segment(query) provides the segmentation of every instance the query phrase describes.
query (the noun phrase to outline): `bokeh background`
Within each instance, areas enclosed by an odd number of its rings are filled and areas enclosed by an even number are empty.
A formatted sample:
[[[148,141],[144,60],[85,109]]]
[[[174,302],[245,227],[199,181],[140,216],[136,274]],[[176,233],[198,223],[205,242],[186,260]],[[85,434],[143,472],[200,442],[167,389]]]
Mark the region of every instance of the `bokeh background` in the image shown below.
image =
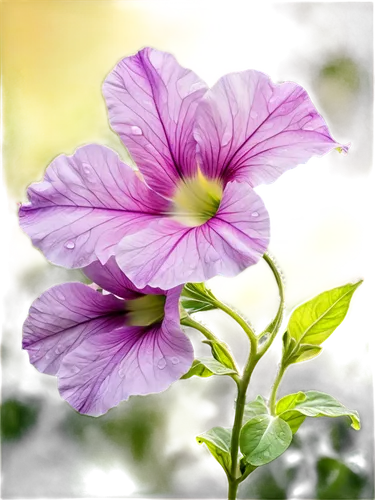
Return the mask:
[[[317,389],[332,394],[349,407],[360,411],[363,427],[359,433],[352,430],[345,419],[308,419],[283,457],[255,472],[240,490],[240,498],[297,498],[373,498],[373,397],[371,348],[374,333],[373,304],[375,284],[373,235],[374,175],[372,165],[373,53],[372,3],[280,3],[195,0],[61,1],[2,1],[2,103],[3,121],[2,262],[3,324],[2,347],[2,498],[127,497],[224,498],[227,486],[220,467],[194,439],[197,434],[215,425],[231,426],[233,417],[234,383],[229,379],[217,377],[181,381],[160,395],[132,398],[98,419],[78,415],[58,396],[55,378],[38,373],[29,363],[27,354],[21,350],[21,328],[31,302],[48,287],[67,281],[84,279],[79,271],[69,271],[48,264],[17,226],[17,202],[26,200],[26,185],[41,178],[47,165],[58,153],[72,154],[77,146],[94,141],[108,145],[129,161],[117,136],[110,130],[100,84],[119,59],[147,45],[174,53],[182,65],[193,69],[211,85],[224,73],[254,68],[267,73],[276,81],[294,80],[303,85],[326,119],[336,140],[352,143],[349,156],[332,153],[286,173],[274,185],[258,188],[270,212],[272,227],[270,252],[276,259],[285,277],[287,311],[320,292],[364,277],[364,283],[355,294],[346,320],[326,343],[323,353],[315,360],[290,368],[281,386],[280,395],[299,390]],[[269,270],[262,262],[233,279],[215,278],[209,284],[220,298],[236,307],[260,332],[277,309],[277,290]],[[245,359],[247,349],[245,337],[232,321],[216,311],[196,315],[230,344],[241,365]],[[249,392],[249,400],[260,393],[268,397],[280,354],[280,338],[259,365]],[[209,354],[196,331],[190,334],[198,353]]]

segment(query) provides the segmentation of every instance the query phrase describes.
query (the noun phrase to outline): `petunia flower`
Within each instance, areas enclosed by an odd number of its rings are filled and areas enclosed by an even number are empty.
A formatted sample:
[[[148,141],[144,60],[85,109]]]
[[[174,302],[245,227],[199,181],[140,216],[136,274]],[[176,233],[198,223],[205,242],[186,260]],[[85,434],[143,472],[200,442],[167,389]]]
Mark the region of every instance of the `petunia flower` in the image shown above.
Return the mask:
[[[53,287],[41,295],[32,305],[23,328],[23,348],[28,352],[31,362],[40,372],[57,375],[60,394],[79,412],[94,416],[100,415],[132,395],[143,395],[162,391],[188,371],[193,361],[193,349],[190,341],[180,329],[179,298],[182,286],[166,291],[149,287],[139,289],[120,271],[113,257],[103,266],[96,260],[84,269],[86,275],[107,292],[103,293],[83,283],[66,283]]]
[[[303,88],[292,82],[274,84],[266,74],[253,70],[225,75],[210,90],[193,71],[182,68],[172,55],[146,47],[136,54],[120,61],[104,82],[103,91],[107,103],[111,126],[119,135],[139,169],[137,175],[109,149],[93,145],[82,147],[71,156],[58,156],[48,168],[43,182],[31,185],[28,191],[30,202],[20,208],[21,226],[52,263],[72,268],[85,266],[98,258],[103,265],[112,255],[130,279],[140,288],[149,285],[166,289],[189,281],[200,282],[217,275],[232,276],[258,261],[267,248],[269,240],[269,217],[263,202],[253,189],[260,184],[274,181],[284,172],[316,155],[322,155],[334,148],[347,149],[332,138],[325,123]]]

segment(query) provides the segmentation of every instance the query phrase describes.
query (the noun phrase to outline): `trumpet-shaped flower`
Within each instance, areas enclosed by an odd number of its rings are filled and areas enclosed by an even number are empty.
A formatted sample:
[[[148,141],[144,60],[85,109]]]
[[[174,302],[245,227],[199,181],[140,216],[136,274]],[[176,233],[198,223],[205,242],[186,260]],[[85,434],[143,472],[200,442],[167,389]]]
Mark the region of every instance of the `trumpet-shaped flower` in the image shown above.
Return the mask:
[[[269,217],[264,204],[253,188],[260,184],[275,181],[284,171],[307,161],[311,156],[325,154],[333,148],[344,148],[333,140],[323,119],[317,112],[305,90],[293,82],[274,84],[265,74],[252,70],[225,75],[210,90],[192,71],[182,68],[170,54],[148,48],[120,61],[104,82],[103,91],[107,103],[111,125],[119,135],[139,169],[137,173],[122,162],[114,152],[104,147],[91,145],[80,148],[71,156],[59,156],[49,165],[43,182],[31,185],[28,192],[30,202],[20,208],[21,225],[37,247],[54,263],[68,267],[82,267],[97,259],[103,264],[113,255],[121,268],[138,287],[149,285],[166,289],[188,281],[204,281],[216,275],[232,276],[258,261],[267,248],[269,237]]]
[[[105,413],[109,409],[132,395],[142,395],[162,391],[189,370],[193,360],[193,346],[180,328],[179,297],[182,286],[166,291],[149,287],[139,289],[123,274],[112,257],[104,266],[97,261],[92,263],[84,269],[85,274],[99,286],[110,293],[105,294],[81,283],[67,283],[55,286],[44,293],[33,303],[23,329],[23,348],[28,351],[31,363],[41,372],[58,376],[60,394],[79,412],[95,416]]]

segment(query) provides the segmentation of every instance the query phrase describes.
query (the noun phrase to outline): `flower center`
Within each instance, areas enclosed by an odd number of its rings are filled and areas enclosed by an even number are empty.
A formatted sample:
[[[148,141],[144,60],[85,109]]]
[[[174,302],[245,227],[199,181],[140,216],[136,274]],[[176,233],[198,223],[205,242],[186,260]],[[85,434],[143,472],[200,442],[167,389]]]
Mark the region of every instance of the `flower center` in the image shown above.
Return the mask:
[[[162,321],[164,317],[164,308],[166,299],[165,295],[146,295],[139,298],[127,301],[126,304],[126,323],[130,326],[148,326]]]
[[[203,224],[210,219],[217,213],[222,197],[223,190],[221,182],[217,180],[207,179],[198,168],[197,174],[191,178],[183,179],[179,185],[173,197],[174,207],[173,215],[175,220],[177,220],[185,225],[195,227]]]

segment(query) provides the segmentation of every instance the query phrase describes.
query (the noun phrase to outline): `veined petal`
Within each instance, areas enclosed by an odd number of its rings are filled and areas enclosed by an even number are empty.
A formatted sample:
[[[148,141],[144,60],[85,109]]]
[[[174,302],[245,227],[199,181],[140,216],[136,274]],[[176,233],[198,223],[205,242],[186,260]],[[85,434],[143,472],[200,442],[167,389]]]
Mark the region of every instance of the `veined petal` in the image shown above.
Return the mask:
[[[192,175],[196,168],[196,144],[192,134],[194,116],[197,104],[206,90],[206,85],[191,71],[181,67],[172,55],[149,48],[145,48],[133,56],[125,58],[120,61],[104,82],[103,93],[107,103],[111,126],[118,133],[149,185],[156,191],[168,197],[172,196],[177,182],[183,176]]]
[[[71,268],[83,267],[97,259],[104,263],[114,254],[116,245],[124,235],[146,226],[154,218],[168,210],[169,202],[149,189],[136,175],[132,169],[121,161],[116,153],[108,148],[96,145],[88,145],[80,148],[71,156],[62,155],[56,158],[47,169],[44,180],[33,184],[28,188],[29,203],[21,206],[19,213],[21,227],[31,238],[34,245],[40,249],[49,260],[55,264]]]
[[[186,282],[202,282],[217,275],[234,276],[247,267],[256,263],[267,249],[269,238],[269,218],[268,213],[261,199],[249,185],[232,182],[227,184],[217,214],[204,224],[197,227],[187,227],[179,222],[170,218],[165,218],[154,222],[145,230],[125,237],[119,244],[116,259],[120,267],[124,268],[128,276],[137,286],[142,287],[146,284],[167,289]]]
[[[61,361],[71,350],[76,348],[87,337],[98,332],[112,330],[124,324],[124,301],[117,298],[112,295],[104,295],[81,283],[66,283],[54,287],[48,290],[35,300],[30,309],[29,314],[23,326],[23,339],[22,346],[28,353],[32,364],[41,372],[55,375],[60,367]]]
[[[154,288],[147,286],[141,289],[137,288],[121,270],[116,262],[115,258],[111,257],[104,265],[97,261],[92,262],[91,264],[83,269],[85,275],[103,289],[127,300],[135,299],[143,294],[165,294],[165,291],[158,288]]]
[[[225,75],[205,95],[198,106],[194,134],[198,144],[200,169],[209,178],[220,178],[226,182],[232,180],[245,180],[253,186],[274,181],[285,171],[305,162],[314,155],[322,155],[337,147],[348,149],[337,143],[331,136],[324,120],[318,113],[305,90],[300,86],[291,82],[275,84],[263,73],[253,70]]]
[[[127,399],[132,395],[141,395],[163,391],[172,383],[180,378],[191,366],[193,359],[193,349],[189,340],[180,329],[178,311],[178,298],[180,290],[173,290],[167,297],[164,322],[148,327],[122,327],[109,331],[103,331],[89,337],[65,358],[59,372],[59,389],[61,394],[77,411],[94,416],[101,415],[120,402]]]

